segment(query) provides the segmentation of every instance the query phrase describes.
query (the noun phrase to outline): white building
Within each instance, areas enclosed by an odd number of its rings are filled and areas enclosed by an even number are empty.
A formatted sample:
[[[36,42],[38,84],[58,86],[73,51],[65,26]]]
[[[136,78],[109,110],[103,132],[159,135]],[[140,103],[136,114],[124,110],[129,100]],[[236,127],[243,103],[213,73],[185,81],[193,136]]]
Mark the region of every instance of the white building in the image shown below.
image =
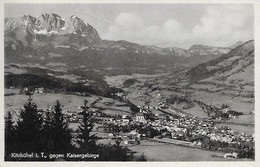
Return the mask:
[[[146,122],[145,117],[143,113],[137,113],[136,116],[136,122]]]

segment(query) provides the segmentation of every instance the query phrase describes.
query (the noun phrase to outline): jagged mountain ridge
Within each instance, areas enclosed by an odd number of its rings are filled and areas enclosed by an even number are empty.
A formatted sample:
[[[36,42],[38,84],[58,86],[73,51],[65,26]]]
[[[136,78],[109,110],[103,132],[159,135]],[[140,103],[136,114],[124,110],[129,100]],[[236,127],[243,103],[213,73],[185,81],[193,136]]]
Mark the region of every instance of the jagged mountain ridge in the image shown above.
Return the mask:
[[[101,40],[98,34],[98,33],[91,25],[87,24],[82,20],[76,16],[72,16],[66,20],[62,19],[59,15],[52,13],[50,14],[42,14],[41,16],[37,17],[30,16],[30,15],[17,18],[6,18],[5,21],[5,33],[11,32],[14,31],[21,29],[28,33],[29,31],[36,38],[37,33],[38,34],[47,35],[57,34],[61,35],[66,34],[78,34],[86,38],[90,42],[98,42]]]
[[[98,34],[96,29],[76,16],[72,16],[66,19],[62,19],[59,15],[53,13],[49,14],[43,14],[38,17],[28,16],[24,16],[17,18],[5,18],[5,53],[6,57],[5,61],[10,63],[15,62],[31,62],[43,64],[47,64],[50,62],[60,62],[71,65],[81,65],[90,64],[88,60],[93,61],[91,65],[94,68],[93,64],[99,66],[121,68],[124,63],[126,65],[122,67],[137,68],[135,67],[143,68],[141,67],[149,68],[152,66],[156,66],[164,69],[179,64],[186,66],[193,66],[206,61],[210,60],[219,56],[231,49],[232,48],[226,48],[210,47],[211,49],[200,48],[200,53],[191,52],[195,48],[187,50],[175,47],[167,48],[162,48],[154,46],[147,46],[125,41],[116,41],[102,40]]]

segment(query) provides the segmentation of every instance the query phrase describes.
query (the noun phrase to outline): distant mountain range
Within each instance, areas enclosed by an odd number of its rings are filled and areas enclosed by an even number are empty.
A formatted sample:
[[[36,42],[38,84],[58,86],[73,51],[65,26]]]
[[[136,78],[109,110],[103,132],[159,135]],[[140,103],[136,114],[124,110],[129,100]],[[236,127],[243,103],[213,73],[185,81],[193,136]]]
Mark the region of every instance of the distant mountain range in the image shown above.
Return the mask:
[[[234,49],[230,51],[230,52],[210,61],[201,64],[187,71],[186,75],[189,79],[194,80],[200,80],[205,79],[209,80],[230,81],[243,81],[246,83],[254,83],[254,41],[252,40],[238,46]]]
[[[95,28],[76,16],[72,16],[66,19],[61,18],[59,15],[53,13],[49,14],[43,14],[38,17],[28,16],[24,16],[16,18],[6,18],[4,31],[5,35],[5,63],[37,63],[43,65],[48,65],[51,63],[60,63],[67,67],[74,67],[83,66],[87,68],[98,69],[104,69],[108,68],[119,69],[143,69],[159,71],[171,70],[182,67],[182,68],[193,67],[199,64],[216,58],[227,53],[238,46],[242,44],[242,41],[228,47],[217,47],[201,45],[194,45],[188,50],[175,47],[167,48],[162,48],[154,46],[147,46],[125,41],[116,41],[102,40]]]

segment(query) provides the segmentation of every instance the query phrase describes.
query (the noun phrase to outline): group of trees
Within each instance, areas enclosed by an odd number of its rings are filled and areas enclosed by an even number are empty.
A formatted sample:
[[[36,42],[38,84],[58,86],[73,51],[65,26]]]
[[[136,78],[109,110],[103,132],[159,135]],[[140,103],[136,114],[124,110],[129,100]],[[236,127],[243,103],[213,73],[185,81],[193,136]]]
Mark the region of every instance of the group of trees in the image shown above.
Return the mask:
[[[238,116],[243,114],[243,113],[231,110],[232,109],[229,109],[230,106],[226,104],[222,104],[222,106],[218,108],[218,107],[210,105],[207,105],[207,104],[200,101],[196,101],[197,103],[208,116],[214,119],[219,118],[226,119],[226,120],[230,119],[230,116]],[[223,110],[227,109],[226,110],[226,111]]]
[[[58,92],[64,90],[65,90],[70,93],[75,92],[80,92],[93,94],[101,96],[110,97],[112,93],[122,92],[122,90],[118,88],[111,87],[102,79],[96,79],[87,86],[81,83],[74,83],[68,80],[52,77],[54,76],[43,75],[39,75],[28,73],[30,74],[10,74],[5,76],[5,87],[8,87],[13,86],[17,88],[22,88],[27,87],[31,89],[39,87],[43,87],[48,90],[54,90]],[[84,76],[81,77],[85,78]]]
[[[11,112],[8,113],[5,119],[5,159],[13,161],[16,160],[50,160],[48,157],[43,159],[42,157],[31,159],[14,159],[11,157],[11,153],[34,153],[55,154],[78,153],[86,153],[99,154],[99,159],[83,159],[87,160],[135,160],[133,156],[129,154],[129,150],[118,145],[108,146],[96,145],[97,136],[90,134],[94,125],[92,117],[87,111],[87,100],[81,113],[83,116],[83,120],[80,124],[76,138],[76,142],[72,136],[72,131],[68,128],[68,124],[65,119],[59,101],[57,101],[54,110],[46,111],[38,110],[36,105],[30,97],[28,101],[24,106],[24,108],[21,112],[17,121],[14,121]],[[75,159],[63,158],[63,160],[82,160],[80,159]],[[117,153],[121,155],[114,155]]]
[[[171,96],[167,99],[166,100],[167,103],[173,104],[177,103],[175,104],[179,104],[183,102],[187,103],[191,103],[192,101],[189,97],[185,95],[181,96],[175,95],[169,95]]]
[[[203,138],[202,141],[202,148],[213,150],[228,152],[234,152],[238,153],[238,157],[241,158],[247,158],[254,159],[255,157],[255,153],[254,144],[252,143],[248,143],[240,141],[242,142],[240,143],[229,143],[220,141],[212,140],[208,139],[210,138]]]
[[[31,152],[38,153],[42,152],[49,153],[63,153],[71,151],[73,147],[71,143],[71,132],[64,118],[60,105],[59,101],[57,101],[54,110],[43,114],[42,110],[38,110],[36,104],[32,102],[30,97],[28,101],[24,106],[24,108],[20,114],[17,122],[14,122],[10,111],[5,119],[5,150],[6,160],[10,159],[10,153],[25,152],[29,153]]]

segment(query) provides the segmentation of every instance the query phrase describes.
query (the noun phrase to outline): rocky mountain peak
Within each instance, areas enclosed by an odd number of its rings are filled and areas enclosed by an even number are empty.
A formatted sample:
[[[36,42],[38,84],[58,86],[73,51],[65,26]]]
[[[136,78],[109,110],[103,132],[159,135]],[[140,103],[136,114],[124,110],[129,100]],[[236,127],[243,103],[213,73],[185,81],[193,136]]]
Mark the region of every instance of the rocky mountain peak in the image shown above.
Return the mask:
[[[24,15],[22,18],[22,20],[27,22],[34,23],[35,23],[37,19],[34,17],[30,15]]]
[[[38,19],[36,25],[37,23],[37,30],[46,30],[47,32],[54,31],[59,32],[60,28],[62,28],[64,26],[65,22],[59,15],[52,13],[48,14],[42,14]]]
[[[5,21],[5,31],[11,31],[19,29],[25,29],[23,30],[30,28],[30,29],[34,29],[35,27],[35,23],[37,19],[35,17],[28,15],[24,15],[24,16],[16,18],[12,17],[10,18],[6,18]]]
[[[67,30],[71,33],[83,34],[86,33],[87,29],[87,25],[89,24],[85,24],[83,20],[82,20],[78,17],[74,15],[73,15],[66,21],[66,25],[65,26]]]
[[[96,30],[90,25],[86,23],[81,19],[78,17],[74,15],[65,20],[66,19],[60,18],[62,17],[57,14],[53,13],[46,13],[36,17],[34,17],[29,15],[25,15],[21,17],[13,18],[6,18],[5,21],[5,31],[7,32],[11,32],[14,30],[18,30],[27,34],[27,31],[31,33],[31,36],[35,36],[33,34],[47,35],[54,34],[58,35],[71,34],[76,34],[82,38],[84,38],[89,42],[100,42],[101,40]]]

